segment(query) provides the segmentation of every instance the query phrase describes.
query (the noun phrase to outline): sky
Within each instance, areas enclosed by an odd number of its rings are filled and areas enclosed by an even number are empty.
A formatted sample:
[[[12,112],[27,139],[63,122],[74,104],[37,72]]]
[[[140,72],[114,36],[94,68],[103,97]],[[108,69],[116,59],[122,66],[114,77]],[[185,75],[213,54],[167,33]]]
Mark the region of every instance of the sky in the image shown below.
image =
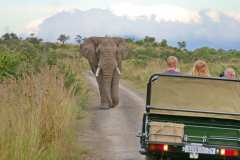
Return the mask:
[[[68,34],[73,37],[76,33],[85,36],[103,36],[107,35],[124,36],[132,36],[142,38],[147,35],[154,36],[157,40],[166,39],[173,45],[178,41],[183,40],[187,41],[189,48],[194,49],[199,47],[206,46],[217,48],[232,49],[240,49],[240,0],[0,0],[0,36],[7,32],[13,32],[24,37],[33,33],[47,41],[55,41],[58,35],[63,33]],[[106,23],[99,22],[100,19]],[[113,21],[116,25],[111,25]]]
[[[240,13],[240,0],[120,0],[122,1],[116,0],[56,0],[43,0],[39,1],[33,0],[0,0],[0,22],[0,34],[7,32],[11,32],[22,33],[27,32],[29,28],[31,28],[33,24],[39,22],[42,20],[55,14],[60,11],[65,10],[76,8],[82,10],[87,10],[93,8],[97,8],[115,10],[120,10],[116,7],[122,4],[127,3],[133,5],[137,4],[137,5],[150,8],[156,6],[162,6],[162,8],[167,5],[168,6],[180,7],[189,10],[194,11],[198,11],[204,9],[210,9],[217,10],[223,12],[236,13]],[[123,10],[124,14],[128,14],[128,10]]]

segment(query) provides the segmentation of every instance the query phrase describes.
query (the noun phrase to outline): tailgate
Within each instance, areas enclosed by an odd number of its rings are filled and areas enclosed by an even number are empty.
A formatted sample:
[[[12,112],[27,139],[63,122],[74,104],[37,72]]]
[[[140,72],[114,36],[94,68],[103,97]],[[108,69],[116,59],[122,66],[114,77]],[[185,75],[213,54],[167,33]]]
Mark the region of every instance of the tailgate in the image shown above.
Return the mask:
[[[227,126],[220,127],[206,126],[190,125],[186,125],[184,131],[184,140],[185,142],[196,143],[204,143],[210,145],[230,146],[235,147],[240,147],[239,145],[240,141],[240,130],[236,128],[226,127]]]
[[[209,145],[214,145],[230,147],[236,148],[240,148],[240,121],[233,120],[219,119],[210,118],[192,117],[179,116],[165,115],[159,115],[151,114],[149,117],[150,122],[160,122],[182,124],[184,125],[184,129],[183,142],[190,143],[199,143]]]

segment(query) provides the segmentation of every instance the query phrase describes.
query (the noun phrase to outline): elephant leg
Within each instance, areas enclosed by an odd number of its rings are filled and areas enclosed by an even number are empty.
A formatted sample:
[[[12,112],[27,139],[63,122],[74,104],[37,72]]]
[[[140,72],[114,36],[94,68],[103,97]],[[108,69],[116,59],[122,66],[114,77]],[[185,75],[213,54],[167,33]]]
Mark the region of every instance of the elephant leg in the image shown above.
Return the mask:
[[[120,75],[115,71],[113,75],[112,84],[111,93],[113,104],[113,106],[111,107],[116,107],[119,103],[119,87]]]
[[[103,81],[104,87],[103,85],[103,90],[104,94],[103,92],[104,98],[104,104],[108,106],[108,107],[112,107],[113,105],[111,93],[112,75],[110,78],[110,76],[108,77],[104,77]]]
[[[103,79],[102,75],[99,75],[96,79],[98,84],[100,99],[100,106],[104,106],[105,104],[105,103],[104,100],[105,102],[104,96],[105,98],[103,88]]]
[[[113,104],[111,94],[111,89],[112,77],[103,77],[103,76],[101,73],[97,78],[97,79],[99,90],[100,95],[101,99],[101,107],[102,109],[106,109],[110,108]]]

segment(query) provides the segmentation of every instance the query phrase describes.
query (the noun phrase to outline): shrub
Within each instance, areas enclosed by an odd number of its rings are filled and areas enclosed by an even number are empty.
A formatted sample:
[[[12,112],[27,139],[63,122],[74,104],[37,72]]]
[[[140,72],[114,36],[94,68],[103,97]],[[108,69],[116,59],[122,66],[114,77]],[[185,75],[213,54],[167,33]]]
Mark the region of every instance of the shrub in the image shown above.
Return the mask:
[[[21,57],[18,55],[8,54],[4,53],[0,53],[0,78],[2,81],[3,77],[17,77],[19,73],[18,72],[18,67],[21,62]]]

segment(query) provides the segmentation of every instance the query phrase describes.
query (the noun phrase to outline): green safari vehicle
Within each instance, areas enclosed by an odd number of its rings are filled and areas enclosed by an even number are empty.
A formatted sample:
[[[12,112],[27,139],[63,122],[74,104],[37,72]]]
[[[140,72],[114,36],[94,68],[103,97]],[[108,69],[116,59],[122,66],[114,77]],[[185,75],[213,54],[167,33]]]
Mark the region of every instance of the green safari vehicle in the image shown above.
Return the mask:
[[[147,160],[178,159],[178,160],[191,159],[205,159],[203,160],[213,159],[240,160],[240,80],[231,80],[216,78],[206,78],[186,76],[159,74],[155,74],[150,77],[147,87],[146,106],[146,110],[143,117],[142,129],[138,136],[140,137],[140,153],[145,155]]]

